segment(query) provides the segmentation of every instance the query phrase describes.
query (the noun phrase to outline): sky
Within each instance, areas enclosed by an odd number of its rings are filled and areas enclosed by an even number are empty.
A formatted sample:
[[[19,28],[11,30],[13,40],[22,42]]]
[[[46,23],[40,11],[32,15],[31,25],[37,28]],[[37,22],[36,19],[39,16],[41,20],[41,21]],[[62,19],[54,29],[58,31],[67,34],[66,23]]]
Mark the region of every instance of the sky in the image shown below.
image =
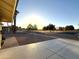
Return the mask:
[[[76,28],[79,28],[78,23],[79,25],[79,0],[19,0],[18,8],[16,9],[20,12],[19,13],[17,16],[17,20],[16,23],[17,21],[17,26],[21,26],[23,28],[27,28],[28,23],[29,24],[33,24],[32,25],[36,24],[39,29],[42,29],[42,27],[47,25],[51,23],[52,25],[53,23],[56,27],[63,26],[61,27],[68,25],[72,25]]]

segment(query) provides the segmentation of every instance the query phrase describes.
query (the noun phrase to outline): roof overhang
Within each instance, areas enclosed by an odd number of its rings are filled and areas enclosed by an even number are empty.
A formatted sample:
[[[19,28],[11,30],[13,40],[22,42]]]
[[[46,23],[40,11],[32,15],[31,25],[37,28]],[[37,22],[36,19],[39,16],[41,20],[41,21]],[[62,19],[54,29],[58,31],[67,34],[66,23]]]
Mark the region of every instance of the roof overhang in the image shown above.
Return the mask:
[[[13,20],[14,14],[16,9],[17,1],[18,0],[0,0],[0,22],[12,22]]]

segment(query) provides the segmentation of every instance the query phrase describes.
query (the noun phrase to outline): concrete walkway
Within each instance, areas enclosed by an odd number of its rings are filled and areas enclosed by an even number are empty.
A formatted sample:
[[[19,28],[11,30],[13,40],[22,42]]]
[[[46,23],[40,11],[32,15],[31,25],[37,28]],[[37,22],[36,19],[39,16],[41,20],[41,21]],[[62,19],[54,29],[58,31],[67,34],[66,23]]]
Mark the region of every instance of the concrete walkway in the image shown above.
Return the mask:
[[[62,39],[58,38],[59,39],[45,41],[41,42],[35,43],[30,44],[21,46],[9,48],[1,50],[0,51],[0,59],[79,59],[79,43],[78,45],[79,41],[67,40]]]
[[[18,41],[17,43],[16,37],[9,37],[11,38],[7,38],[4,42],[4,43],[2,47],[2,49],[5,48],[14,47],[15,46],[19,46]]]

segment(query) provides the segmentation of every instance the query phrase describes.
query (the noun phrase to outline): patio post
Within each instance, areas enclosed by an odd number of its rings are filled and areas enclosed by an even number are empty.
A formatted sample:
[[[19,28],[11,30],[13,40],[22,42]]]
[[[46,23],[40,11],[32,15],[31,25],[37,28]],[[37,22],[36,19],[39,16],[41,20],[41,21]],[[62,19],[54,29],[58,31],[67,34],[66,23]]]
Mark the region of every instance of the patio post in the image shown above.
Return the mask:
[[[2,37],[2,25],[0,21],[0,47],[1,49]]]

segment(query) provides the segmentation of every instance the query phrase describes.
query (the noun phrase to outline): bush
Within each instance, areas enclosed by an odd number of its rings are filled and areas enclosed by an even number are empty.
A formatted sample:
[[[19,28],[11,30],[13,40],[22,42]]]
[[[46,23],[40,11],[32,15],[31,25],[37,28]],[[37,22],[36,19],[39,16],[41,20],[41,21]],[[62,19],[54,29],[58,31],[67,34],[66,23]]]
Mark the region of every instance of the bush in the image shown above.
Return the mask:
[[[66,30],[74,30],[74,26],[72,25],[68,25],[70,26],[66,26],[65,29]]]

